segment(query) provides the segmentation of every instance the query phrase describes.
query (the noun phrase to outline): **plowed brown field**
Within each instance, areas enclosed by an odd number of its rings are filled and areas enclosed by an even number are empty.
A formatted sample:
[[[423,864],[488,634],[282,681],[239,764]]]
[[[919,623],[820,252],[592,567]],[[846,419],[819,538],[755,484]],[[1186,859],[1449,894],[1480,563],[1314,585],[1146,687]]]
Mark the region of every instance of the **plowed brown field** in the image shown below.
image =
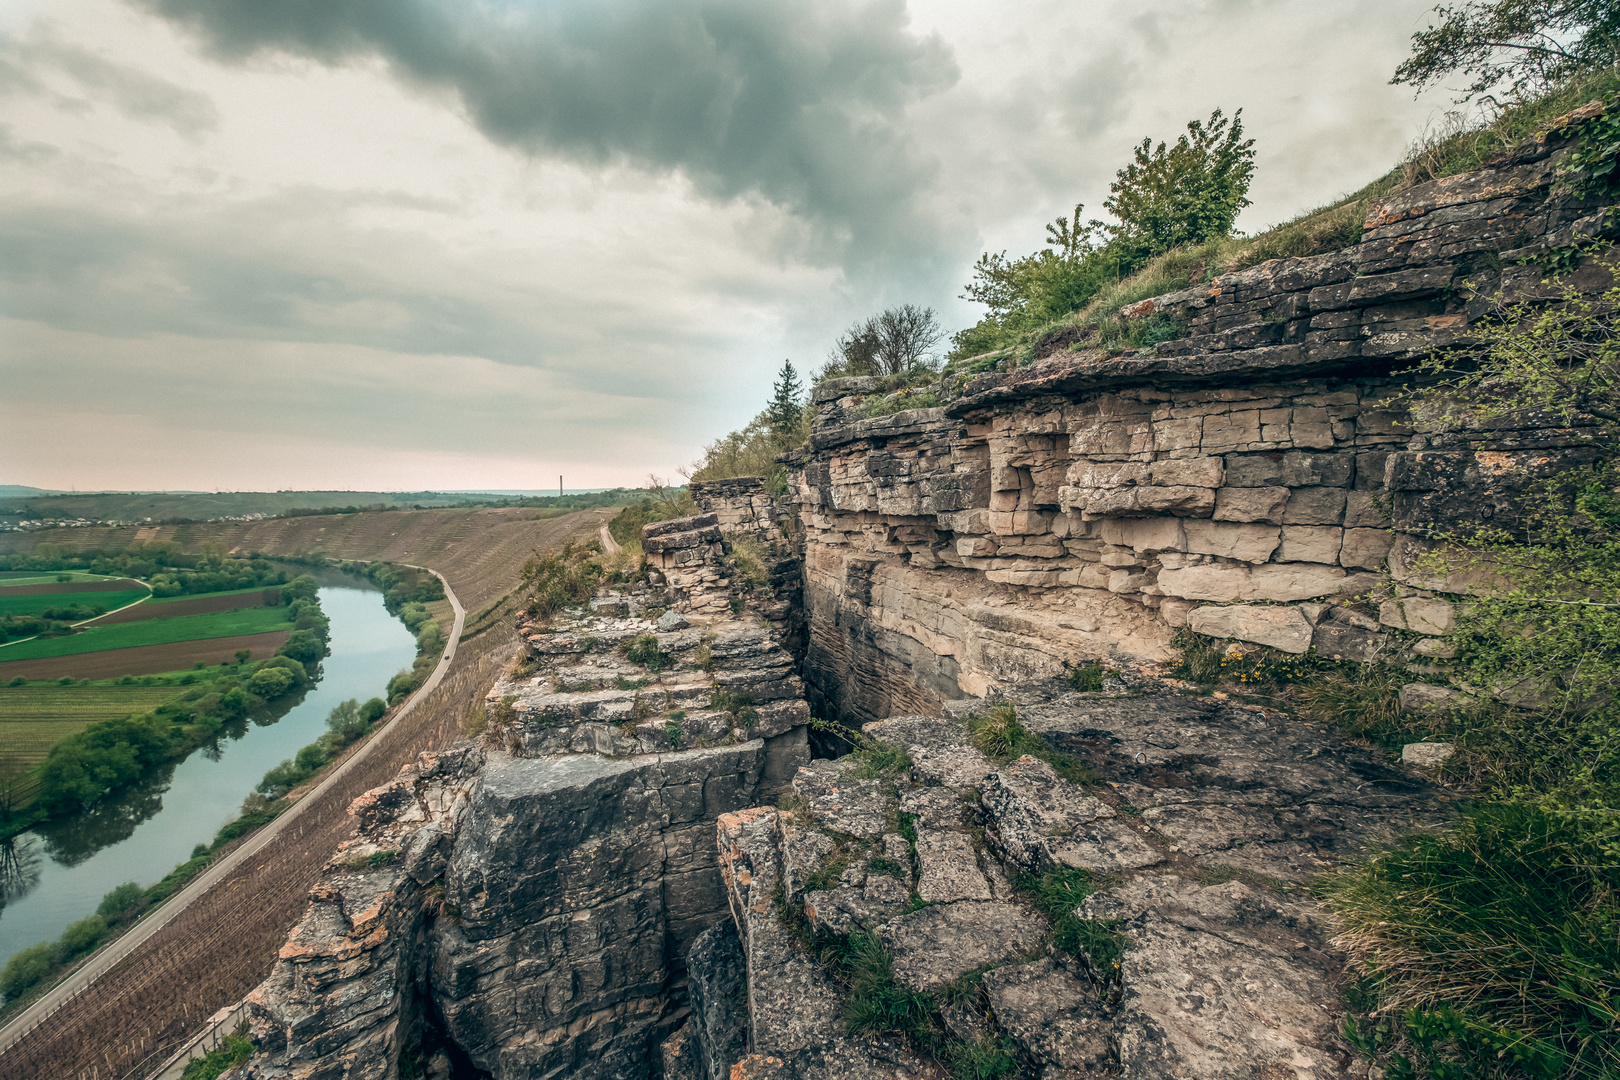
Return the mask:
[[[191,599],[140,603],[90,621],[89,625],[104,625],[221,612],[266,605],[279,598],[279,589],[266,589],[261,591],[199,596]]]
[[[49,680],[64,677],[96,679],[179,671],[189,668],[200,661],[211,665],[232,662],[237,650],[248,649],[253,659],[262,659],[273,655],[288,636],[288,631],[273,631],[264,633],[205,639],[0,663],[0,682],[19,677],[34,680]]]

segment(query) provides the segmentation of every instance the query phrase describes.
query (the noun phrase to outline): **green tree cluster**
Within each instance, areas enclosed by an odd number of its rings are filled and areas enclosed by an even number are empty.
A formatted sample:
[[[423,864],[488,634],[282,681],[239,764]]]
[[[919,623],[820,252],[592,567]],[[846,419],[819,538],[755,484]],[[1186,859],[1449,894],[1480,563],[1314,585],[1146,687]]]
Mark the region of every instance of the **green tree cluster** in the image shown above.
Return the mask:
[[[1133,161],[1117,173],[1104,205],[1116,221],[1081,223],[1083,204],[1047,227],[1047,247],[1030,255],[1010,260],[1004,252],[981,255],[963,297],[984,304],[989,310],[979,323],[954,335],[950,358],[955,361],[1011,345],[1033,330],[1077,311],[1104,289],[1167,251],[1229,234],[1241,209],[1249,204],[1246,194],[1254,172],[1254,140],[1244,138],[1241,109],[1229,119],[1217,108],[1206,121],[1192,120],[1174,145],[1145,139],[1133,151]]]

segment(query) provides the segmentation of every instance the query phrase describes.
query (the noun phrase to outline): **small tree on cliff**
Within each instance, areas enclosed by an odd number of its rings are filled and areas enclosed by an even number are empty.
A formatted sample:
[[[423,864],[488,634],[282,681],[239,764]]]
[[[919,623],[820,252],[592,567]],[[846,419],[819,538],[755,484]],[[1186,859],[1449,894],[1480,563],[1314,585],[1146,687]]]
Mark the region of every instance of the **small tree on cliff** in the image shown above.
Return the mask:
[[[803,410],[800,400],[803,388],[796,371],[790,361],[785,360],[773,386],[773,396],[766,411],[774,434],[780,439],[785,439],[797,430]]]
[[[1397,68],[1391,83],[1412,85],[1420,91],[1458,73],[1473,80],[1459,90],[1458,101],[1467,101],[1498,90],[1517,98],[1542,93],[1570,76],[1620,63],[1620,4],[1614,0],[1471,0],[1458,4],[1440,4],[1432,10],[1439,21],[1413,36],[1413,54]]]

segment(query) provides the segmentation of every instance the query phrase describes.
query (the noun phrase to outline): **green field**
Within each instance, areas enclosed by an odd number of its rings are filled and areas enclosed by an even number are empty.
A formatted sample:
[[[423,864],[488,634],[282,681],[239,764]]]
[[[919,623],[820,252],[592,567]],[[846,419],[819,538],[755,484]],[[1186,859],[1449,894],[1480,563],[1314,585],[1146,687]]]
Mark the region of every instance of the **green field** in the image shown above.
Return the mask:
[[[111,580],[115,580],[123,575],[114,575],[94,574],[84,571],[0,571],[0,587],[30,585],[67,584]],[[69,576],[71,581],[59,583],[58,578],[64,575]]]
[[[107,592],[91,592],[13,595],[10,590],[0,587],[0,616],[17,615],[37,615],[51,608],[61,608],[73,604],[78,604],[101,607],[110,612],[133,602],[147,595],[147,590],[141,589]]]
[[[44,760],[53,744],[96,722],[118,718],[134,713],[148,711],[186,692],[183,686],[30,686],[26,687],[0,687],[0,784],[18,778]],[[12,786],[10,796],[20,803],[32,795],[33,782],[26,780]]]
[[[284,607],[256,607],[208,614],[89,627],[76,634],[55,638],[37,638],[0,647],[0,662],[72,655],[132,647],[255,634],[292,628]]]

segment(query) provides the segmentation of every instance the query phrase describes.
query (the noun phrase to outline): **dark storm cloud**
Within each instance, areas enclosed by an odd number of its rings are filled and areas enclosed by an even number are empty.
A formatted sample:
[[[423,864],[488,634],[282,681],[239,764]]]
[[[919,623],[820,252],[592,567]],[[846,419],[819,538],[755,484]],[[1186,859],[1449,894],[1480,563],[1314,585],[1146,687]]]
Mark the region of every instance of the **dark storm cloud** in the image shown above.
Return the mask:
[[[197,32],[216,55],[239,59],[263,52],[287,52],[330,64],[381,56],[398,76],[421,87],[452,92],[487,138],[537,155],[560,154],[585,163],[621,163],[684,174],[709,199],[757,194],[810,220],[824,255],[867,261],[924,253],[934,241],[915,199],[933,180],[934,164],[906,131],[907,105],[953,84],[958,74],[949,50],[937,37],[922,38],[908,31],[905,4],[896,0],[589,0],[585,2],[468,4],[436,0],[138,0],[140,4]]]

